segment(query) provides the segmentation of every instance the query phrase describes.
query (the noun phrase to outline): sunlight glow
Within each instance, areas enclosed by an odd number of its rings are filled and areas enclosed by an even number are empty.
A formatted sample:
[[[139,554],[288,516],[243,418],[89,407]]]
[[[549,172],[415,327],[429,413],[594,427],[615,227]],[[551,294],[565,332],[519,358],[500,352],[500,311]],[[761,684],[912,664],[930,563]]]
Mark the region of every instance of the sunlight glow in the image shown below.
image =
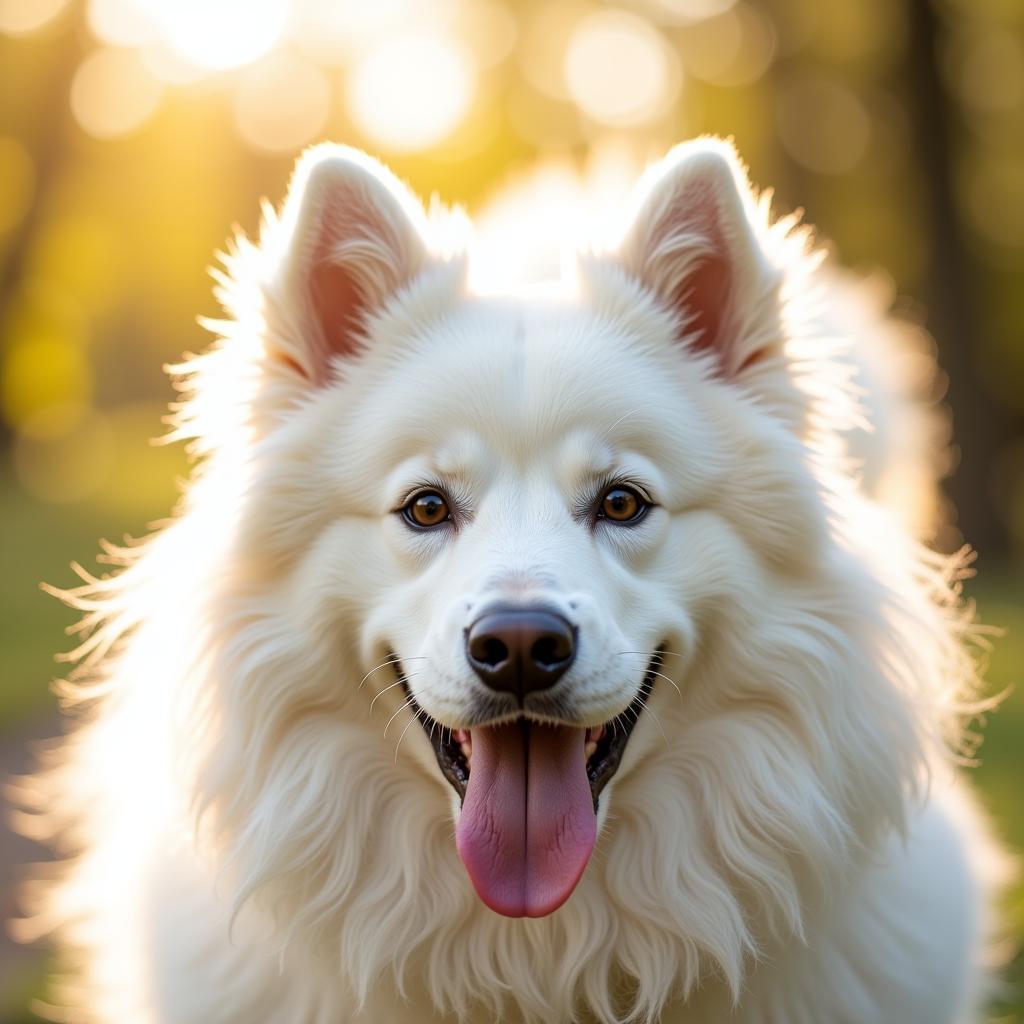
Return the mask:
[[[469,51],[456,40],[436,32],[425,31],[399,37],[375,47],[353,67],[347,96],[350,112],[361,131],[376,143],[394,151],[417,151],[440,142],[454,130],[468,110],[474,86],[475,72]]]
[[[90,0],[87,10],[87,18],[90,29],[103,42],[112,46],[135,46],[146,42],[154,36],[156,29],[152,12],[135,0]]]
[[[736,0],[653,0],[652,5],[659,13],[672,20],[682,24],[698,22],[724,13],[734,6]]]
[[[645,122],[664,114],[675,101],[679,92],[681,75],[673,53],[668,49],[659,33],[645,20],[626,11],[598,11],[583,19],[572,34],[564,59],[564,73],[569,92],[578,105],[595,120],[612,125],[627,125]]]
[[[354,57],[366,51],[367,46],[394,33],[394,26],[409,27],[410,22],[422,18],[438,17],[441,0],[371,0],[329,0],[293,0],[289,33],[305,54],[327,66],[347,66]]]
[[[639,154],[623,143],[610,140],[594,146],[585,167],[581,169],[566,158],[548,158],[526,174],[503,184],[473,217],[475,227],[470,268],[470,287],[480,295],[555,281],[572,283],[577,252],[606,248],[617,228],[607,213],[621,206],[644,163]]]
[[[289,6],[287,0],[177,0],[161,4],[153,0],[135,0],[140,4],[148,5],[156,17],[163,38],[171,50],[195,66],[210,70],[220,70],[239,66],[252,62],[270,51],[281,38],[287,23]]]
[[[236,123],[242,138],[256,149],[269,152],[292,152],[307,143],[324,128],[330,108],[330,86],[326,76],[317,66],[298,57],[287,54],[275,54],[245,71],[236,93],[234,107]]]
[[[146,70],[136,51],[107,48],[96,50],[84,59],[75,74],[71,88],[71,107],[75,118],[85,131],[96,138],[105,139],[126,135],[139,128],[156,109],[162,94],[162,85]]]
[[[67,5],[67,0],[0,0],[0,32],[12,35],[26,35],[41,29],[59,14]]]

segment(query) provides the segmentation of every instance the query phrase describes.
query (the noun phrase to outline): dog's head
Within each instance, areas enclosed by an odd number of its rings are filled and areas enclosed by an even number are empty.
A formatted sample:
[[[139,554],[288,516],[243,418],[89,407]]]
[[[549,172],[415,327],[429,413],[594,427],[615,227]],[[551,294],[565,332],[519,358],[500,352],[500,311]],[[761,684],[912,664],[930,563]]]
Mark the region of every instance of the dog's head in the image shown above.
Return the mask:
[[[319,925],[342,904],[355,930],[394,886],[418,899],[392,898],[419,925],[391,922],[408,947],[425,940],[443,905],[471,915],[467,879],[449,873],[456,849],[481,900],[506,916],[545,916],[563,905],[580,881],[605,908],[577,907],[582,922],[616,921],[622,968],[637,978],[645,958],[686,961],[691,982],[702,957],[714,958],[734,983],[761,930],[798,928],[803,891],[827,876],[881,819],[896,819],[919,756],[910,709],[869,632],[883,629],[856,557],[839,542],[822,438],[823,352],[812,353],[793,292],[806,282],[805,242],[786,225],[770,228],[730,147],[706,141],[678,148],[646,177],[618,247],[580,259],[578,281],[557,293],[485,299],[466,290],[463,261],[437,256],[430,225],[409,193],[380,166],[342,147],[319,148],[303,158],[284,210],[258,248],[243,248],[226,298],[238,320],[220,349],[197,364],[192,429],[217,449],[192,505],[215,502],[218,473],[232,479],[230,565],[215,601],[233,625],[217,656],[218,695],[205,701],[222,737],[202,782],[233,828],[256,886],[286,875],[293,911]],[[600,831],[606,831],[604,862],[584,875]],[[658,928],[672,936],[672,956],[646,936]],[[638,914],[648,932],[622,924]]]

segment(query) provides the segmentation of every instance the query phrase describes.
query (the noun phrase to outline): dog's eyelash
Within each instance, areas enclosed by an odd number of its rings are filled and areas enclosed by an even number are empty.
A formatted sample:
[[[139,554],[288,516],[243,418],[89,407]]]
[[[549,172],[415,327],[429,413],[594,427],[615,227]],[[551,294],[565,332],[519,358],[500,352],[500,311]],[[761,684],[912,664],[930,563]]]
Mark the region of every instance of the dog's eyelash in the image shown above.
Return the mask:
[[[644,502],[649,509],[657,507],[657,503],[646,485],[630,478],[613,474],[602,478],[594,489],[581,494],[574,500],[573,516],[581,522],[596,523],[599,508],[605,494],[612,488],[621,487],[635,491]]]
[[[470,510],[468,495],[458,489],[435,478],[423,478],[403,492],[398,502],[391,510],[392,514],[402,515],[409,504],[417,495],[426,492],[435,492],[443,497],[449,508],[450,524],[456,528],[463,524],[469,516]]]
[[[440,493],[452,506],[456,503],[451,496],[449,488],[437,480],[425,479],[414,484],[404,491],[395,506],[390,510],[394,513],[400,513],[416,495],[427,491]]]

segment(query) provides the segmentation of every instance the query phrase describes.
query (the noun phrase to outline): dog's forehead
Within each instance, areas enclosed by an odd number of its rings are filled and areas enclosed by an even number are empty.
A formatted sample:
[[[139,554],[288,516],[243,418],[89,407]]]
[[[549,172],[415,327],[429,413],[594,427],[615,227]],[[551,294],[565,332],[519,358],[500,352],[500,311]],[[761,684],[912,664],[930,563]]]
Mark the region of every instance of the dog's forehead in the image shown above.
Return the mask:
[[[382,401],[393,403],[401,395],[401,420],[432,434],[441,423],[447,431],[462,427],[485,433],[501,446],[535,446],[584,428],[603,434],[619,423],[639,428],[661,404],[685,402],[676,383],[666,379],[669,357],[638,344],[628,325],[598,315],[584,306],[567,301],[494,299],[469,300],[417,331],[409,343],[389,355],[377,391]]]
[[[636,452],[620,453],[597,431],[583,426],[549,437],[545,445],[523,446],[513,444],[513,452],[509,452],[508,438],[486,437],[474,430],[461,430],[445,437],[429,452],[428,462],[432,471],[446,478],[461,480],[485,480],[493,474],[495,458],[503,459],[512,454],[517,474],[539,467],[544,477],[553,477],[569,486],[610,473],[624,454],[629,454],[633,463],[644,460]]]
[[[358,449],[341,442],[332,450],[343,453],[350,477],[356,466],[367,479],[378,477],[383,466],[412,475],[486,481],[505,468],[519,479],[534,471],[570,486],[610,472],[631,470],[651,478],[645,467],[659,466],[681,485],[702,475],[716,442],[702,413],[702,378],[685,360],[671,336],[653,345],[650,335],[572,302],[489,299],[468,301],[399,338],[372,337],[364,360],[332,402],[336,434],[364,439]]]

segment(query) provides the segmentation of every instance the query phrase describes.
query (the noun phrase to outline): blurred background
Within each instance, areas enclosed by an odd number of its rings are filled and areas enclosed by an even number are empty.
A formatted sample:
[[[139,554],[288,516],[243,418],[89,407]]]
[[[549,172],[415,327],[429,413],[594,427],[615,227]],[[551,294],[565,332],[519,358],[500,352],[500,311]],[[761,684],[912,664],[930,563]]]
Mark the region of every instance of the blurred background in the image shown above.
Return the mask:
[[[170,391],[160,365],[207,344],[194,316],[216,313],[206,268],[234,225],[255,232],[260,197],[281,200],[296,153],[318,139],[346,141],[382,157],[419,192],[478,211],[510,177],[538,165],[572,210],[574,173],[616,162],[633,167],[704,131],[733,136],[757,183],[775,186],[778,210],[801,207],[849,267],[892,275],[897,310],[931,330],[949,381],[958,463],[945,485],[962,535],[979,550],[979,578],[967,585],[985,621],[1007,629],[991,655],[991,690],[1016,684],[1024,658],[1024,2],[1010,0],[564,0],[0,0],[0,509],[4,547],[0,585],[0,775],[26,768],[32,741],[59,729],[48,681],[62,670],[52,660],[71,615],[37,589],[40,580],[68,586],[73,558],[93,569],[98,537],[137,536],[171,509],[187,466],[180,450],[152,446]],[[1024,848],[1024,695],[1018,689],[989,720],[975,780],[1011,846]],[[32,1000],[45,999],[46,952],[0,941],[0,1023],[33,1021]],[[0,918],[14,914],[13,885],[23,863],[42,853],[4,830],[0,835]],[[1024,1021],[1024,1000],[1011,989],[990,1011],[997,1022]],[[1024,925],[1024,893],[1011,892],[1006,913],[1017,936]],[[1022,981],[1019,956],[1010,981]]]

